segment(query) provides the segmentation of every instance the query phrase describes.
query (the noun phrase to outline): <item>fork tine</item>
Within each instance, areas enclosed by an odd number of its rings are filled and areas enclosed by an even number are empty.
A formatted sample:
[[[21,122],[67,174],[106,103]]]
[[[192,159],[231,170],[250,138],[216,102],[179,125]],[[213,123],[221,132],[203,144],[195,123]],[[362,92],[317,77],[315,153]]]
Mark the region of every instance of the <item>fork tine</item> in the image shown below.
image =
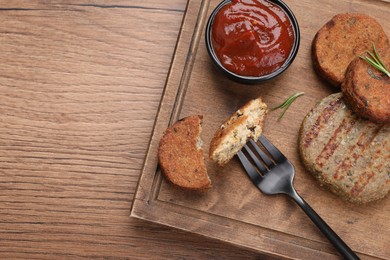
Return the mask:
[[[244,154],[241,150],[237,154],[240,160],[246,171],[253,183],[257,186],[259,185],[262,179],[262,176],[260,175],[252,164]]]
[[[250,139],[249,141],[263,161],[267,167],[268,169],[272,166],[275,164],[270,160],[268,155],[266,155],[262,149],[259,146],[253,139]]]
[[[267,173],[268,171],[268,170],[258,158],[250,148],[250,147],[247,146],[249,145],[245,145],[244,147],[248,154],[251,158],[255,164],[258,168],[259,170],[263,175]]]
[[[271,143],[263,134],[259,139],[260,142],[270,154],[276,163],[278,163],[288,159]]]

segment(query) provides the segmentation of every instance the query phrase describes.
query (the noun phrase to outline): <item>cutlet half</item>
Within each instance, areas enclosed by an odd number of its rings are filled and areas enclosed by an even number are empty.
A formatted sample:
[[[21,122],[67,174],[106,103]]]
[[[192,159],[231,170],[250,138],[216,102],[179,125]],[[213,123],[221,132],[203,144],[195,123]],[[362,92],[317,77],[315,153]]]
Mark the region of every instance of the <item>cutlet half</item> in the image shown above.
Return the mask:
[[[267,113],[267,105],[263,103],[261,97],[251,100],[238,110],[218,128],[210,144],[209,156],[212,160],[220,165],[224,165],[230,161],[239,150],[241,150],[250,138],[254,139],[256,141],[261,136],[263,123]]]
[[[158,152],[159,164],[162,171],[167,180],[181,188],[191,190],[205,190],[211,187],[211,183],[204,160],[204,151],[202,147],[201,133],[203,116],[199,115],[185,117],[166,129],[163,136],[160,140]]]

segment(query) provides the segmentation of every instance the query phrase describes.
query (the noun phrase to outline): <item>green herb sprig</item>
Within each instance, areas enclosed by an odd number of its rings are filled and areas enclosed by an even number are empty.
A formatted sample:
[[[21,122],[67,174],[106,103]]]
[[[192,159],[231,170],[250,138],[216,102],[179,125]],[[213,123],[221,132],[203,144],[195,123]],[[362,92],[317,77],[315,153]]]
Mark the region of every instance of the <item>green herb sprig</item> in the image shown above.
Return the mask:
[[[385,74],[389,77],[390,77],[390,73],[389,71],[383,63],[379,54],[377,51],[375,46],[373,42],[372,46],[373,52],[370,51],[366,51],[366,56],[359,56],[360,58],[364,60],[377,69]]]
[[[277,109],[283,109],[278,119],[279,120],[283,117],[285,113],[292,103],[299,97],[305,94],[303,93],[305,92],[299,92],[292,95],[288,98],[282,103],[279,105],[273,108],[271,108],[271,111],[273,111]]]

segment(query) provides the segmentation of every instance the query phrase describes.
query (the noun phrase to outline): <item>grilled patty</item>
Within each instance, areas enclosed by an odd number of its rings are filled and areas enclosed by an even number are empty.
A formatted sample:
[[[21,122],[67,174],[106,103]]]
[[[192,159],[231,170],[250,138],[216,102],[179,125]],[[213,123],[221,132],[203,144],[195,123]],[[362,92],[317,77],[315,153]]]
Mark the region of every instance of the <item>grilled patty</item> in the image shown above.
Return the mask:
[[[382,125],[363,119],[353,112],[345,103],[341,93],[337,93],[329,96],[320,101],[317,106],[312,109],[305,118],[300,129],[299,142],[299,151],[304,165],[322,185],[328,188],[333,192],[348,201],[358,203],[365,203],[382,198],[387,195],[390,189],[390,124]]]
[[[341,88],[346,101],[355,112],[364,117],[379,123],[390,123],[390,78],[365,61],[357,57],[352,61],[347,70],[344,83],[343,81]],[[385,48],[387,49],[378,50],[378,52],[384,65],[390,68],[390,48]]]
[[[389,46],[389,40],[382,27],[375,19],[363,14],[344,13],[336,15],[321,28],[317,33],[312,44],[312,56],[314,68],[319,75],[333,85],[339,88],[344,79],[344,75],[349,64],[356,56],[371,48],[372,42],[379,49]]]
[[[204,158],[204,151],[202,148],[202,141],[200,136],[202,129],[201,125],[203,117],[199,115],[194,116],[189,116],[178,121],[166,129],[163,136],[160,140],[158,152],[159,164],[161,169],[167,180],[181,188],[192,190],[204,190],[211,187],[211,182],[208,176]]]

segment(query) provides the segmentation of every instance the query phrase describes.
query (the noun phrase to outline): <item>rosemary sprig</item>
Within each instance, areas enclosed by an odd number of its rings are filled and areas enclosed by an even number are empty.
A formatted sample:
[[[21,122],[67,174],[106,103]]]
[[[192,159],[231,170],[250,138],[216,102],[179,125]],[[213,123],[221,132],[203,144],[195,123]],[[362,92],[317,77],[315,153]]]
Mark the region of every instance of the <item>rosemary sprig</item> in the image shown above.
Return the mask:
[[[284,102],[277,106],[273,108],[271,108],[271,111],[273,111],[277,109],[283,109],[278,119],[279,120],[283,117],[285,113],[292,103],[300,96],[304,95],[304,92],[299,92],[292,95],[284,101]]]
[[[390,73],[389,71],[383,63],[379,54],[377,51],[375,46],[374,43],[372,44],[373,52],[369,51],[366,51],[366,56],[359,56],[360,58],[364,60],[377,69],[385,74],[389,77],[390,77]],[[367,55],[368,53],[368,57]]]

